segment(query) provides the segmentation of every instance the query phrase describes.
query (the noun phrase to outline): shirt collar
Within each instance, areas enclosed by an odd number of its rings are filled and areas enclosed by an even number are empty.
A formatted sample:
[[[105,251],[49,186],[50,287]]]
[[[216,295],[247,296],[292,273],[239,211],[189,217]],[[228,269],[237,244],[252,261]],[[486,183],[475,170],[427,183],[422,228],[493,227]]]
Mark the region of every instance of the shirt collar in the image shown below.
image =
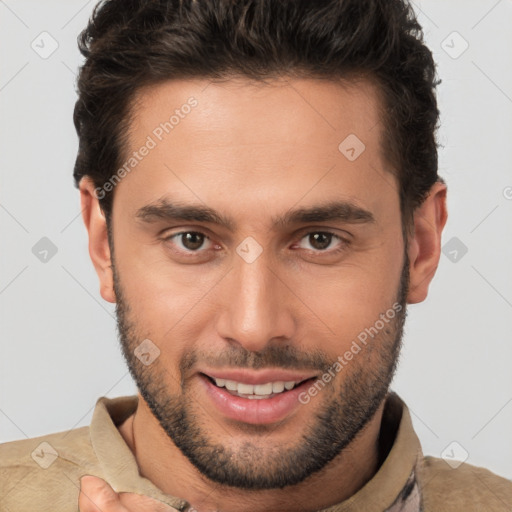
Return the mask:
[[[380,467],[376,474],[356,493],[345,501],[323,510],[319,512],[386,512],[416,512],[421,507],[412,505],[422,498],[414,494],[419,492],[418,485],[413,491],[402,503],[400,499],[403,490],[407,489],[408,485],[415,482],[417,468],[423,456],[420,442],[414,430],[410,414],[406,405],[395,392],[390,392],[386,400],[379,442],[381,446],[387,444],[386,436],[391,435],[389,442],[391,446]],[[394,431],[397,435],[392,438]]]
[[[185,500],[170,496],[165,494],[148,479],[140,475],[135,457],[121,435],[117,427],[137,409],[138,397],[135,395],[119,397],[113,399],[102,397],[97,401],[90,426],[90,435],[92,445],[102,468],[106,480],[116,492],[129,492],[147,495],[163,502],[179,510],[183,510],[188,504]]]
[[[396,393],[390,392],[387,397],[384,411],[379,444],[384,447],[383,462],[374,477],[369,481],[355,494],[343,502],[322,510],[321,512],[382,512],[389,509],[395,511],[417,510],[413,508],[396,508],[396,500],[410,481],[416,466],[423,457],[421,446],[413,427],[408,408]],[[148,479],[140,476],[135,457],[119,432],[117,427],[137,409],[138,396],[125,396],[112,399],[103,397],[97,401],[90,426],[91,442],[99,461],[106,479],[116,492],[132,492],[146,495],[163,502],[179,510],[183,510],[189,505],[185,500],[165,494]],[[391,445],[389,451],[385,448],[387,444]]]

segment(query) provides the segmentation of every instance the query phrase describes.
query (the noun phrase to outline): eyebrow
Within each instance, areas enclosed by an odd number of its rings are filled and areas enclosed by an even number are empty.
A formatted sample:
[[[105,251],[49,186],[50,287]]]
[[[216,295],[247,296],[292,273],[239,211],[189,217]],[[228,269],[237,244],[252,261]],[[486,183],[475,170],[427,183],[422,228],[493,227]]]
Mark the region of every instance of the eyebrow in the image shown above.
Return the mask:
[[[291,210],[280,216],[272,217],[272,222],[275,227],[280,228],[295,224],[302,224],[314,222],[337,221],[353,224],[376,223],[374,215],[369,211],[362,208],[350,201],[332,201],[325,203]],[[232,231],[235,229],[236,224],[232,218],[224,215],[207,206],[185,204],[178,202],[173,202],[164,196],[157,201],[144,206],[137,210],[135,217],[146,223],[152,223],[160,221],[188,221],[217,224],[223,226]]]

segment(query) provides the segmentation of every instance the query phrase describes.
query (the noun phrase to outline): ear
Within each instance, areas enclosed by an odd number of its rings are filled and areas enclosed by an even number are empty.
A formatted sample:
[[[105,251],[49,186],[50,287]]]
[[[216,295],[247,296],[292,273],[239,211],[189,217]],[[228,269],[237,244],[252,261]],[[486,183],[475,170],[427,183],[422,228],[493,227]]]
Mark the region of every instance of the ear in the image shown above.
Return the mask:
[[[106,219],[100,206],[98,198],[95,192],[95,186],[91,178],[86,176],[80,180],[79,186],[81,201],[82,217],[88,233],[89,241],[89,253],[94,266],[99,278],[100,284],[100,295],[107,301],[112,303],[116,302],[113,286],[113,277],[111,265],[111,254],[108,239]]]
[[[409,291],[407,300],[410,305],[424,301],[427,296],[429,285],[434,276],[438,266],[441,252],[441,235],[447,219],[446,195],[448,189],[443,182],[435,182],[423,204],[418,207],[414,214],[414,232],[409,238],[409,248],[408,252],[410,264],[410,276]]]

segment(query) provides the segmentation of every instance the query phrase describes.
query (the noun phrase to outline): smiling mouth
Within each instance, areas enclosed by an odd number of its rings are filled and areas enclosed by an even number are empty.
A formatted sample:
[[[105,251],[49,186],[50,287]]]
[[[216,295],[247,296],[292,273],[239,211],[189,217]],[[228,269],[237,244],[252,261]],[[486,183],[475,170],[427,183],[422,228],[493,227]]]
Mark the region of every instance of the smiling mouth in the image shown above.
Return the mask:
[[[302,385],[306,382],[315,380],[316,377],[309,378],[298,381],[274,381],[256,385],[239,382],[232,380],[217,378],[212,377],[203,373],[202,375],[208,379],[212,384],[219,388],[223,388],[231,395],[249,399],[257,399],[255,400],[267,399],[284,394]]]

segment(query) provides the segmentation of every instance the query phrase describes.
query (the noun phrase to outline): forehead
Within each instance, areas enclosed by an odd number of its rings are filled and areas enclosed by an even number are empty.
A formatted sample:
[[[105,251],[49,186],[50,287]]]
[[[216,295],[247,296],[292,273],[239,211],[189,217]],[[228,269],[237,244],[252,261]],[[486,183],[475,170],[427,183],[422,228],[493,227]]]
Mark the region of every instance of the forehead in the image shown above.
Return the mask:
[[[341,197],[368,205],[378,200],[374,193],[378,181],[384,180],[389,193],[396,193],[396,185],[381,156],[381,108],[378,89],[369,81],[339,82],[316,79],[281,79],[263,83],[241,78],[233,78],[219,83],[204,79],[174,80],[140,90],[134,102],[125,160],[144,146],[152,146],[136,163],[137,170],[124,179],[117,188],[126,188],[133,203],[153,202],[173,189],[179,198],[212,202],[237,192],[231,199],[242,207],[256,204],[260,195],[265,197],[266,204],[282,204],[285,196],[296,202],[306,195],[312,198],[328,194],[334,199]]]
[[[372,81],[357,78],[336,81],[324,79],[302,78],[284,78],[260,81],[239,77],[217,81],[204,79],[174,80],[140,89],[132,103],[133,113],[132,135],[153,131],[160,123],[171,120],[172,114],[177,114],[182,121],[189,111],[187,105],[193,101],[197,103],[187,123],[189,129],[200,129],[203,135],[209,135],[229,141],[231,135],[238,143],[273,142],[277,136],[285,137],[278,140],[283,143],[288,135],[293,135],[294,141],[299,134],[310,138],[311,142],[316,142],[315,132],[336,132],[335,140],[346,131],[368,140],[369,134],[380,122],[381,103],[378,86]],[[174,131],[180,132],[176,119],[172,122]],[[378,134],[379,130],[375,130],[374,135]]]

